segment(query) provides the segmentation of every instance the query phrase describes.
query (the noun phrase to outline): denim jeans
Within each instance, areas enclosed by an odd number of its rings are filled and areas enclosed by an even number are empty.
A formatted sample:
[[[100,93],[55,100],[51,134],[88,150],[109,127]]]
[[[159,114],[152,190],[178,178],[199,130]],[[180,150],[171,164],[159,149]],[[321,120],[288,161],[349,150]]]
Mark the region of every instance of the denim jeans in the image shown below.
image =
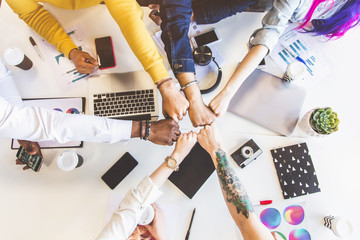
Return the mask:
[[[246,0],[162,0],[162,4],[160,6],[160,14],[162,21],[161,27],[162,31],[161,37],[164,44],[168,59],[172,69],[175,75],[182,72],[195,72],[193,57],[190,42],[188,36],[190,21],[192,13],[193,11],[195,20],[198,24],[206,24],[215,23],[225,18],[245,10],[250,5],[254,2]]]

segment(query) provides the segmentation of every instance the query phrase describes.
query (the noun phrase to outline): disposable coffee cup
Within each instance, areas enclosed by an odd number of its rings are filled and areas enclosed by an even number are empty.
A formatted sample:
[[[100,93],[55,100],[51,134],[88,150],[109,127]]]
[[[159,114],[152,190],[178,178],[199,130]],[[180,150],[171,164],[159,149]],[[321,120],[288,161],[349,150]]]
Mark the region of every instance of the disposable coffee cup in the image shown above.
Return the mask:
[[[302,63],[298,61],[293,61],[295,62],[292,62],[288,65],[285,73],[282,79],[287,82],[291,82],[296,80],[303,79],[305,75],[306,69],[305,65]]]
[[[155,214],[154,208],[150,205],[145,209],[145,210],[140,218],[139,223],[137,224],[142,225],[147,225],[151,223],[153,221]]]
[[[332,215],[324,217],[324,225],[332,230],[336,236],[340,238],[344,238],[349,236],[351,235],[353,231],[353,227],[350,220],[346,218],[337,216],[330,216]]]
[[[60,169],[64,171],[70,171],[81,166],[83,163],[83,158],[75,152],[70,150],[67,150],[60,154],[57,159],[57,164]]]
[[[33,65],[32,61],[27,57],[21,49],[12,47],[8,47],[3,53],[3,57],[7,64],[18,67],[24,70],[29,70]]]

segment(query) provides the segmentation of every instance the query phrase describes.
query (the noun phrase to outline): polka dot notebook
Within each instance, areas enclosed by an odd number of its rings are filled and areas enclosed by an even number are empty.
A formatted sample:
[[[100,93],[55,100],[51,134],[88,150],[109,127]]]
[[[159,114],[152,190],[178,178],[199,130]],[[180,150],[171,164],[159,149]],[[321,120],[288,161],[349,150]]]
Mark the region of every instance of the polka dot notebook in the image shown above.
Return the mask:
[[[284,199],[287,199],[299,196],[313,193],[321,191],[319,187],[318,181],[311,157],[306,143],[298,144],[271,150],[271,152],[279,180],[281,188],[283,193]]]

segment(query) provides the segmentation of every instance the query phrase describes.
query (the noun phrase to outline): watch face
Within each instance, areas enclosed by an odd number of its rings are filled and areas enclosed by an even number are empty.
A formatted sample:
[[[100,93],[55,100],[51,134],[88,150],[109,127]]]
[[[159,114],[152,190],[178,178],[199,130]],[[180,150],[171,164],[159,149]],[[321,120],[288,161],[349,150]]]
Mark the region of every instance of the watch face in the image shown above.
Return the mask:
[[[173,159],[169,158],[171,159],[168,159],[168,164],[171,168],[175,168],[177,164],[177,162]]]

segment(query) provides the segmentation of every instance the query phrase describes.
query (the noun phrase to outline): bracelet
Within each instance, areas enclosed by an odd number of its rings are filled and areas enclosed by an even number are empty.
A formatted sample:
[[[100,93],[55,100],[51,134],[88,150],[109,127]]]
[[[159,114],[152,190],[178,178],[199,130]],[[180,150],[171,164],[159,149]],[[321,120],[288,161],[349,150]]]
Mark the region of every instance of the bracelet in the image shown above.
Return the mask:
[[[159,84],[157,86],[158,90],[162,84],[171,80],[173,79],[169,77],[170,78],[168,78],[164,80]]]
[[[145,141],[148,140],[150,133],[151,127],[151,123],[148,119],[146,122],[146,126],[145,135],[143,138]]]
[[[194,85],[194,84],[198,84],[200,82],[197,80],[193,80],[195,81],[192,81],[186,84],[185,86],[181,87],[181,89],[179,90],[183,91],[188,87]]]
[[[142,130],[143,126],[143,122],[141,119],[140,124],[140,139],[142,139]]]

